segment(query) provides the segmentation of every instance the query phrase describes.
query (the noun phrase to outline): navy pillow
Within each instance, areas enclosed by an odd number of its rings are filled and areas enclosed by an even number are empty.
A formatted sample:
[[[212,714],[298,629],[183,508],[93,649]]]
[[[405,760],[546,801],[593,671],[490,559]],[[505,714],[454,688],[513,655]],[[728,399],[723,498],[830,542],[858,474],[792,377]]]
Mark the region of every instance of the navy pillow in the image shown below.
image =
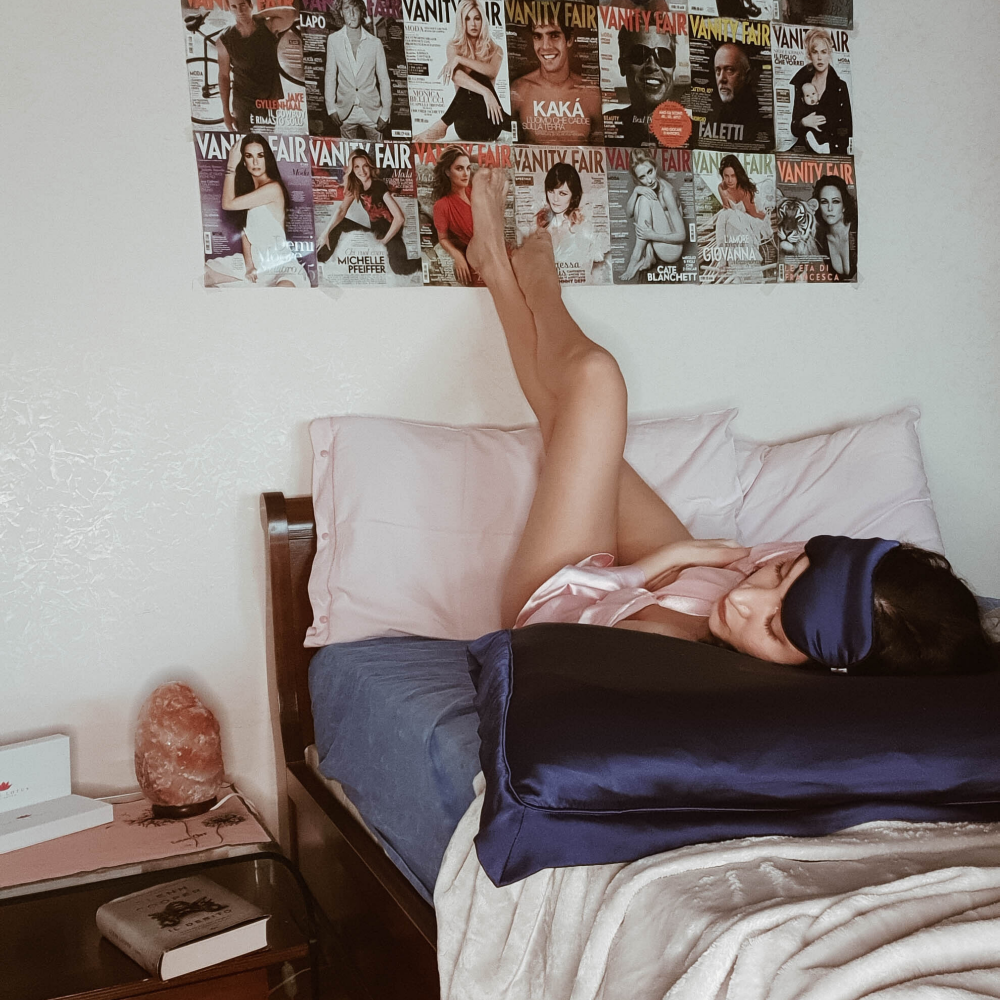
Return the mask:
[[[923,821],[979,821],[1000,819],[1000,673],[953,677],[864,677],[772,664],[718,647],[635,631],[584,625],[542,624],[488,634],[469,646],[470,668],[475,686],[486,794],[476,846],[481,864],[496,886],[518,881],[543,868],[628,861],[683,845],[754,835],[820,835],[876,819]]]

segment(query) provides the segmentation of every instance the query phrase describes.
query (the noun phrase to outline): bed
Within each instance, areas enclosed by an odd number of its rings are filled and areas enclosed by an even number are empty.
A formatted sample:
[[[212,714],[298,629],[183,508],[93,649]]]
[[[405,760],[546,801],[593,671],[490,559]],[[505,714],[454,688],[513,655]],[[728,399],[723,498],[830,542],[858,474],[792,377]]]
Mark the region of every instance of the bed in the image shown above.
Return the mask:
[[[770,937],[731,920],[727,933],[707,934],[711,909],[706,870],[723,871],[722,888],[742,893],[765,871],[767,885],[753,890],[766,895],[793,883],[796,873],[775,865],[760,844],[733,844],[729,856],[685,848],[660,866],[646,865],[639,879],[623,880],[622,866],[596,866],[594,870],[564,869],[553,876],[561,885],[538,897],[538,880],[474,913],[469,921],[448,920],[439,943],[435,912],[427,897],[428,874],[394,861],[391,837],[373,834],[338,784],[321,776],[307,670],[315,650],[302,646],[322,618],[314,614],[308,590],[311,565],[327,531],[317,527],[312,498],[269,493],[262,495],[262,517],[267,543],[269,664],[277,683],[289,816],[288,848],[336,929],[372,997],[440,997],[438,966],[440,944],[446,996],[507,995],[496,983],[514,981],[519,974],[516,948],[469,952],[468,938],[490,939],[489,927],[475,925],[485,912],[512,937],[547,908],[588,931],[571,940],[547,930],[544,941],[535,940],[531,960],[543,964],[551,986],[533,995],[521,982],[509,995],[604,997],[639,994],[636,979],[620,968],[622,951],[615,951],[615,929],[638,922],[654,925],[673,942],[671,997],[730,996],[725,963],[715,961],[721,949],[746,950],[753,941],[771,941],[771,955],[790,945],[780,939],[781,920],[768,929]],[[451,815],[463,814],[444,862],[439,899],[466,909],[494,890],[484,882],[471,846],[482,798],[469,789],[465,802],[451,803]],[[955,850],[971,867],[1000,865],[995,831],[984,828],[961,844],[926,840],[919,850],[942,857]],[[821,854],[832,844],[849,867],[893,856],[884,847],[874,852],[854,837],[807,848],[794,864],[805,870],[833,857]],[[924,982],[920,996],[945,996],[945,989],[966,989],[966,996],[1000,996],[1000,976],[990,967],[976,977]],[[955,890],[981,893],[974,918],[976,932],[997,942],[1000,895],[981,884]],[[739,472],[760,488],[771,454],[744,454]],[[671,881],[671,907],[689,907],[669,921],[657,923],[664,897],[650,896],[649,885]],[[885,865],[885,882],[917,872],[921,865],[909,860]],[[748,872],[748,881],[735,890],[725,876],[725,868]],[[580,909],[580,900],[605,897],[611,905],[603,911]],[[352,657],[365,652],[365,623],[349,645]],[[912,513],[913,497],[900,501]],[[705,953],[697,963],[699,935]],[[459,662],[458,649],[451,649],[453,662]],[[380,650],[377,639],[367,652]]]

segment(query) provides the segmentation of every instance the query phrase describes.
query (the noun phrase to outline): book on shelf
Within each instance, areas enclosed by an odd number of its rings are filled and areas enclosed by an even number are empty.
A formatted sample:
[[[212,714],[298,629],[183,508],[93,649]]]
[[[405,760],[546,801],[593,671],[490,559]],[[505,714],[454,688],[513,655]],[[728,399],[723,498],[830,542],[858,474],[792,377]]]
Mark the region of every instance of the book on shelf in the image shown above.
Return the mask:
[[[167,980],[267,947],[266,924],[270,917],[253,904],[204,876],[195,876],[157,885],[107,902],[97,909],[97,927],[105,937],[150,973]]]

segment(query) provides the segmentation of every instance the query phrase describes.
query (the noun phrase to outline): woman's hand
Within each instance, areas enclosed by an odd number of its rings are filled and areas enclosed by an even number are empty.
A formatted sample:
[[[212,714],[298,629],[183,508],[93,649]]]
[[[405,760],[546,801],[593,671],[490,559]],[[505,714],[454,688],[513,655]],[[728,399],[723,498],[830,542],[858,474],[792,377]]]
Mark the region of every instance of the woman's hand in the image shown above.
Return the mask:
[[[241,142],[234,142],[229,151],[228,158],[227,170],[235,170],[242,158]]]
[[[472,272],[465,255],[460,252],[454,258],[454,269],[457,278],[462,285],[467,286],[472,284]]]
[[[723,539],[709,539],[703,540],[688,539],[668,544],[637,561],[635,565],[643,570],[647,589],[654,591],[674,581],[683,569],[693,566],[725,566],[747,555],[750,548],[738,545],[735,541]]]
[[[639,197],[646,197],[657,201],[657,192],[652,188],[641,185],[636,185],[635,191]]]
[[[487,91],[483,96],[484,101],[488,117],[492,123],[498,125],[502,124],[504,116],[503,110],[497,99],[491,92]]]
[[[246,272],[245,276],[247,280],[253,283],[257,282],[258,273],[255,267],[250,267]]]
[[[452,55],[447,61],[439,75],[439,79],[445,83],[450,82],[453,74],[460,61],[457,55]]]
[[[816,112],[812,112],[801,119],[801,123],[808,128],[821,129],[826,123],[826,117]]]
[[[652,226],[638,221],[635,226],[635,231],[637,238],[645,240],[652,240],[656,237],[656,233]]]

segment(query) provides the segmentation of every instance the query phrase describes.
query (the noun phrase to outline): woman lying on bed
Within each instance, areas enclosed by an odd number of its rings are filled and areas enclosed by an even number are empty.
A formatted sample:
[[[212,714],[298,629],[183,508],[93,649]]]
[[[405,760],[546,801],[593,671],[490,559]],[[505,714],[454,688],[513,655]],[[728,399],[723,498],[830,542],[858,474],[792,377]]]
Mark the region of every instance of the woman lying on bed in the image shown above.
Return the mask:
[[[786,664],[814,662],[836,670],[864,673],[975,673],[995,668],[991,647],[981,625],[976,599],[941,555],[893,541],[819,536],[805,544],[775,544],[747,549],[725,540],[694,540],[671,510],[623,459],[628,414],[626,386],[614,357],[583,334],[562,303],[549,233],[539,229],[509,260],[503,242],[503,213],[506,179],[502,172],[481,168],[472,195],[474,235],[466,256],[492,293],[519,383],[541,426],[545,460],[527,522],[504,586],[502,624],[516,627],[543,621],[581,622],[652,631],[695,641],[718,642],[763,659]]]

